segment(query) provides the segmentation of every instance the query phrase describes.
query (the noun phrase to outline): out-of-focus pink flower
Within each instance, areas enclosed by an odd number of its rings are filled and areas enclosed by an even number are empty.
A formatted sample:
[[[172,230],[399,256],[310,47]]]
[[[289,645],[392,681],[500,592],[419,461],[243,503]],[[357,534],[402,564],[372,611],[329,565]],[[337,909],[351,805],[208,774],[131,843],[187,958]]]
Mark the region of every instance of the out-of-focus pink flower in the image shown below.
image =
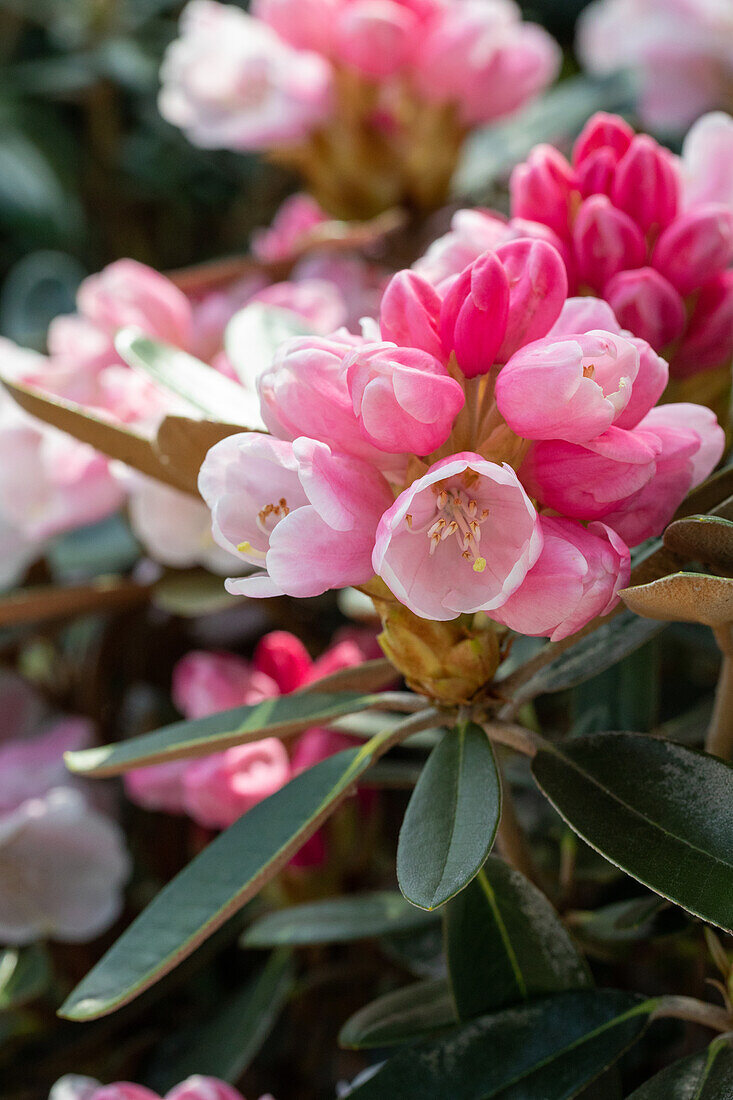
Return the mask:
[[[733,208],[733,117],[721,111],[708,114],[697,120],[686,135],[682,149],[681,165],[683,184],[683,206],[690,209],[699,203],[715,202],[724,204],[729,208]]]
[[[290,779],[290,761],[282,742],[275,738],[266,739],[235,747],[190,763],[183,776],[184,808],[189,815],[207,828],[225,829],[255,805],[281,788]]]
[[[501,606],[522,581],[541,551],[542,539],[536,512],[516,474],[507,464],[500,466],[473,454],[458,454],[435,463],[428,472],[405,489],[383,516],[377,532],[373,558],[374,569],[402,603],[419,616],[441,621],[452,619],[464,612],[489,611]]]
[[[380,79],[391,76],[405,67],[416,45],[419,22],[417,15],[406,6],[394,0],[353,0],[342,7],[336,22],[334,49],[340,63],[351,67],[373,79]]]
[[[251,9],[253,14],[273,28],[282,39],[298,50],[310,50],[326,55],[330,54],[333,48],[334,34],[338,13],[345,5],[344,0],[253,0]]]
[[[630,268],[639,268],[646,257],[646,245],[640,229],[628,215],[614,206],[606,195],[594,195],[585,200],[579,210],[573,226],[572,237],[576,262],[576,273],[581,284],[585,283],[594,290],[603,291],[609,280],[615,275]]]
[[[69,718],[55,722],[45,733],[37,733],[33,736],[13,737],[0,746],[0,815],[16,809],[26,800],[42,796],[52,788],[72,784],[72,778],[66,768],[63,757],[64,753],[84,747],[90,742],[92,732],[90,723],[80,718]]]
[[[119,1082],[113,1084],[102,1086],[95,1090],[93,1094],[93,1100],[158,1100],[157,1095],[145,1087],[129,1082]]]
[[[304,319],[316,332],[331,333],[346,322],[347,318],[346,304],[336,285],[326,280],[313,278],[300,281],[286,281],[270,285],[257,292],[250,300],[259,302],[296,313]]]
[[[496,384],[496,396],[499,410],[513,431],[524,438],[563,440],[580,443],[597,437],[615,422],[627,406],[639,368],[639,351],[633,344],[621,337],[605,332],[591,332],[557,341],[552,337],[537,341],[517,352],[499,373]]]
[[[682,296],[690,294],[708,279],[722,272],[729,267],[733,258],[733,206],[729,208],[720,203],[698,204],[691,210],[680,217],[662,233],[655,246],[652,257],[653,266],[669,281]]]
[[[705,112],[727,104],[733,72],[733,28],[726,0],[595,0],[582,13],[579,21],[576,47],[581,60],[591,72],[602,75],[623,69],[633,70],[640,87],[639,111],[644,122],[652,128],[679,132]]]
[[[492,617],[519,633],[532,636],[549,636],[552,641],[557,641],[576,632],[592,619],[610,612],[618,600],[617,592],[627,585],[630,577],[630,556],[628,548],[616,532],[602,523],[591,523],[588,527],[567,518],[541,516],[540,523],[543,539],[542,553],[520,586],[501,607],[492,613]]]
[[[285,631],[273,631],[261,638],[256,647],[253,659],[254,668],[262,675],[266,676],[276,684],[277,693],[287,694],[306,684],[312,677],[313,662],[304,645],[295,635]],[[348,663],[359,663],[359,657]]]
[[[672,154],[647,135],[641,134],[633,138],[627,151],[619,161],[614,172],[611,197],[616,207],[628,214],[644,234],[654,227],[658,231],[668,226],[677,213],[679,201],[680,184]]]
[[[328,117],[331,105],[331,69],[315,52],[291,49],[269,26],[232,5],[219,4],[214,0],[191,0],[181,17],[181,36],[168,47],[161,71],[162,88],[158,103],[163,117],[184,130],[193,142],[207,148],[257,149],[300,140]]]
[[[663,348],[682,335],[685,325],[685,307],[681,296],[666,278],[652,267],[640,267],[634,270],[621,271],[605,285],[604,293],[621,325],[657,348]]]
[[[190,343],[192,332],[191,306],[187,298],[171,281],[147,266],[130,259],[122,259],[109,265],[98,274],[87,277],[78,289],[77,300],[78,310],[86,320],[111,336],[124,326],[140,327],[146,334],[179,347],[186,347]]]
[[[270,262],[276,262],[289,259],[302,245],[311,231],[328,220],[327,215],[312,197],[304,193],[299,193],[288,197],[280,206],[269,228],[256,230],[251,237],[251,250],[259,259]],[[286,0],[293,11],[306,9],[309,0],[296,0],[295,5]],[[323,0],[313,0],[320,6]]]
[[[280,693],[279,685],[264,672],[229,654],[193,651],[179,661],[175,667],[172,688],[173,701],[178,708],[190,718],[195,719],[243,705],[250,705]]]
[[[214,538],[224,547],[240,554],[245,561],[264,567],[265,573],[226,582],[230,592],[255,596],[287,593],[300,597],[318,595],[330,588],[363,583],[371,576],[370,561],[375,529],[380,516],[392,499],[387,483],[378,471],[361,460],[333,452],[326,444],[302,437],[291,444],[255,433],[227,437],[209,451],[201,470],[198,488],[212,511]]]
[[[48,1100],[244,1100],[241,1093],[231,1085],[219,1079],[201,1075],[194,1075],[169,1090],[163,1098],[145,1087],[128,1082],[118,1082],[104,1086],[94,1079],[77,1075],[66,1075],[58,1080],[51,1088]],[[261,1096],[259,1100],[273,1100],[272,1095]]]
[[[175,1086],[165,1096],[165,1100],[244,1100],[238,1090],[224,1081],[208,1076],[194,1075]],[[267,1100],[267,1096],[260,1099]]]
[[[510,293],[508,277],[502,264],[493,252],[487,252],[462,272],[449,289],[441,307],[440,326],[441,338],[445,354],[455,353],[458,365],[467,379],[488,373],[496,358],[505,336],[509,312]]]
[[[420,455],[428,454],[444,443],[450,434],[455,417],[464,404],[465,398],[460,385],[450,376],[441,362],[430,354],[415,347],[398,347],[392,343],[366,344],[346,355],[343,367],[355,412],[364,435],[373,445],[386,452],[400,454],[407,451]]]
[[[562,238],[566,238],[577,201],[574,197],[578,190],[575,173],[564,157],[553,146],[542,144],[534,148],[525,162],[515,167],[511,175],[512,212],[515,216],[546,224]]]

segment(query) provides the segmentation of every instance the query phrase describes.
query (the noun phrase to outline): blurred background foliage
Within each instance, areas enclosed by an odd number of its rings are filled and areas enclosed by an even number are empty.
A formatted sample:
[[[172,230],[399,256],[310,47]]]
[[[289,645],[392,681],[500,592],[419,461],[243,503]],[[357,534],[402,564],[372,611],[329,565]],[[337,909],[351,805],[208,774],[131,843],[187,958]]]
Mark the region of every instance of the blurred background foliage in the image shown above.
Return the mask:
[[[0,0],[0,333],[26,345],[42,349],[48,322],[58,313],[72,310],[74,292],[82,277],[125,255],[165,270],[243,249],[253,227],[267,223],[295,181],[258,156],[197,149],[159,116],[156,105],[159,63],[166,45],[175,36],[181,0]],[[571,47],[575,20],[585,0],[530,0],[522,5],[528,18],[544,23],[566,48]]]

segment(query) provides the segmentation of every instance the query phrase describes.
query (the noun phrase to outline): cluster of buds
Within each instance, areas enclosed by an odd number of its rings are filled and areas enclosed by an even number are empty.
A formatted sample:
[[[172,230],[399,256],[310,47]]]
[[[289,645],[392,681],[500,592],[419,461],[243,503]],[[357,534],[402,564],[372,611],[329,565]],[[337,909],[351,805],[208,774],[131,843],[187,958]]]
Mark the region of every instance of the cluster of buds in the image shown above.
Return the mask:
[[[180,38],[170,46],[162,68],[161,113],[200,146],[265,151],[300,172],[321,203],[338,216],[366,217],[402,202],[425,208],[436,206],[444,199],[461,144],[470,129],[508,115],[544,89],[556,77],[560,56],[556,43],[541,27],[522,22],[519,8],[509,0],[254,0],[252,15],[213,0],[192,0],[183,13]]]
[[[706,477],[722,455],[725,437],[710,409],[690,404],[654,406],[667,384],[668,364],[643,340],[623,334],[607,302],[589,297],[567,298],[567,275],[560,252],[545,240],[519,237],[481,255],[457,275],[435,285],[412,270],[397,273],[384,292],[378,325],[358,337],[340,331],[326,338],[299,337],[285,342],[258,381],[262,417],[270,432],[231,435],[213,447],[202,466],[198,487],[212,511],[214,536],[220,545],[261,571],[226,583],[231,593],[309,597],[350,584],[375,591],[381,611],[391,600],[421,619],[444,622],[478,614],[523,634],[561,639],[612,608],[629,575],[629,548],[663,529],[688,490]]]

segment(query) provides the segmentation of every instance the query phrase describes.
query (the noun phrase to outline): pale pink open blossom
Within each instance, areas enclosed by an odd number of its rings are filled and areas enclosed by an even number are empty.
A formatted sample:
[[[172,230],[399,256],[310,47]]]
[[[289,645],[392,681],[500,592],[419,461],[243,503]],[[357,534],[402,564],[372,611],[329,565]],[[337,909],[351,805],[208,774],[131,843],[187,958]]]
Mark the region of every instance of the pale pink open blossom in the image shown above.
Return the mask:
[[[424,619],[449,620],[464,612],[489,611],[501,606],[521,583],[541,551],[542,539],[537,513],[512,467],[489,462],[474,454],[458,454],[435,463],[426,474],[401,493],[379,522],[373,556],[374,569],[402,603]]]
[[[330,333],[347,322],[347,308],[342,294],[334,283],[325,279],[311,278],[299,281],[291,280],[272,284],[255,293],[250,301],[259,302],[292,312],[303,318],[314,332]]]
[[[521,634],[533,636],[549,636],[552,641],[557,641],[576,632],[592,618],[607,614],[617,602],[619,590],[628,584],[630,575],[630,556],[628,548],[616,532],[602,523],[591,523],[586,527],[576,521],[560,517],[541,516],[540,523],[543,539],[542,552],[520,586],[503,605],[492,613],[493,618]]]
[[[251,247],[253,254],[263,261],[275,262],[288,260],[299,251],[311,232],[328,220],[328,216],[311,196],[305,193],[297,193],[286,198],[276,213],[270,226],[256,231],[251,236]],[[304,8],[309,0],[298,0],[296,8]]]
[[[191,0],[181,16],[181,36],[168,47],[161,70],[160,111],[164,118],[183,129],[194,143],[207,148],[259,149],[278,144],[297,142],[329,117],[331,106],[331,67],[315,52],[291,49],[268,25],[234,6],[210,0]]]
[[[191,762],[184,772],[183,779],[184,808],[189,815],[206,827],[220,829],[228,827],[252,807],[281,788],[290,779],[290,762],[285,746],[276,738],[266,738]]]
[[[193,1075],[172,1088],[162,1097],[146,1087],[124,1081],[103,1085],[94,1078],[70,1074],[59,1079],[51,1088],[48,1100],[245,1100],[241,1093],[228,1083],[217,1078],[200,1075]],[[273,1100],[272,1095],[261,1096],[259,1100]]]
[[[393,76],[409,65],[419,44],[420,18],[410,7],[395,0],[351,0],[349,4],[342,5],[335,26],[333,51],[340,62],[375,80]]]
[[[592,73],[604,75],[623,69],[631,70],[638,84],[640,115],[647,126],[678,133],[706,111],[729,105],[731,84],[733,80],[733,16],[728,0],[594,0],[580,16],[576,46],[581,61]]]
[[[455,418],[465,401],[462,387],[450,376],[442,363],[428,352],[415,348],[398,347],[391,343],[375,343],[356,348],[346,356],[343,366],[355,413],[365,438],[375,446],[386,452],[399,454],[407,451],[420,455],[428,454],[445,442],[449,435]]]
[[[724,115],[700,121],[681,160],[646,135],[635,135],[622,119],[601,113],[592,117],[575,143],[571,163],[550,146],[539,146],[511,174],[512,214],[542,222],[561,238],[570,288],[594,293],[609,301],[622,328],[645,340],[668,359],[673,377],[726,364],[733,353],[733,330],[727,276],[733,257],[733,206],[730,181],[733,177],[733,139]]]
[[[77,305],[80,315],[100,330],[111,335],[126,325],[141,328],[147,334],[178,347],[187,347],[192,337],[191,306],[185,294],[166,278],[147,266],[130,259],[123,259],[111,264],[95,275],[87,277],[82,283],[77,294]]]

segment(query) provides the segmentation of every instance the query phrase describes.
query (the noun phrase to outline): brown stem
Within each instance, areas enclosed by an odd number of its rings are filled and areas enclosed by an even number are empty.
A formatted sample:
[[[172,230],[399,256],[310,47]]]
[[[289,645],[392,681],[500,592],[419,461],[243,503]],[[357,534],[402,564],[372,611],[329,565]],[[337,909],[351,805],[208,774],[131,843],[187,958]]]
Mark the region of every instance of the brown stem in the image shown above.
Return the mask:
[[[714,628],[714,634],[723,656],[716,692],[714,709],[707,735],[705,747],[707,752],[727,760],[733,756],[733,635],[732,624],[728,623],[723,626]]]
[[[491,740],[504,745],[526,756],[533,757],[541,746],[543,740],[532,731],[522,726],[513,723],[497,721],[498,722],[483,722],[482,726]]]
[[[722,1033],[730,1031],[733,1023],[726,1009],[684,996],[665,996],[660,999],[658,1004],[651,1015],[651,1019],[674,1018],[696,1023]]]

